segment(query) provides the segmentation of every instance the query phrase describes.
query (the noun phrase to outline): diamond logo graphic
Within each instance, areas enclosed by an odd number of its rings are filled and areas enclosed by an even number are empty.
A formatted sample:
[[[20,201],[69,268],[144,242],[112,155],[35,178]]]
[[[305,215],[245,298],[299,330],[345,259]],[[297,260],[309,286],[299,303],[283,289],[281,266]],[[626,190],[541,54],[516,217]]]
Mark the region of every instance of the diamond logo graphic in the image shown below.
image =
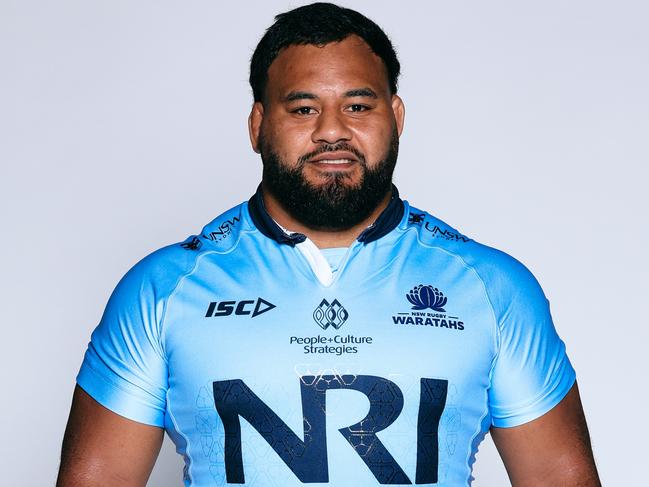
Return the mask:
[[[326,329],[330,326],[338,330],[346,321],[349,316],[347,311],[337,299],[335,299],[330,303],[324,298],[312,314],[315,321],[321,328]]]

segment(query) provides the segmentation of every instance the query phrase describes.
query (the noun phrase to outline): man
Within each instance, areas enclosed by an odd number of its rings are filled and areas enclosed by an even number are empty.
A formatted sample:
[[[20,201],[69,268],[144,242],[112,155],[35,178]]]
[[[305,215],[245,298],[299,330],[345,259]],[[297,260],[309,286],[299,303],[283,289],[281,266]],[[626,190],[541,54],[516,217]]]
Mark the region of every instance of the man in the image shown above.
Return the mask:
[[[313,4],[279,15],[260,42],[252,58],[250,79],[255,99],[248,123],[252,145],[263,160],[263,181],[253,198],[216,218],[198,235],[154,253],[136,265],[119,283],[93,336],[80,371],[65,439],[58,485],[145,485],[166,430],[185,459],[184,484],[194,486],[236,484],[261,486],[317,483],[343,486],[390,484],[469,485],[478,443],[490,429],[514,486],[599,486],[573,370],[550,318],[547,301],[533,276],[513,258],[469,239],[441,221],[401,200],[391,181],[404,120],[404,104],[396,93],[399,64],[390,42],[380,28],[359,13],[329,4]]]

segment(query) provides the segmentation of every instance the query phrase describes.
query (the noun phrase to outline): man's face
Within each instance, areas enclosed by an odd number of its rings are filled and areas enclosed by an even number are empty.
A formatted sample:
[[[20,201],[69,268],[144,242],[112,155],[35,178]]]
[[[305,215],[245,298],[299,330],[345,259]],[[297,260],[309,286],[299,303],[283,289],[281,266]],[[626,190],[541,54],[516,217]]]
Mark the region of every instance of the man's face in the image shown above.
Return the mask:
[[[255,103],[250,118],[250,129],[253,146],[261,154],[264,164],[263,187],[294,217],[309,227],[334,230],[349,228],[365,220],[390,191],[392,174],[398,151],[398,139],[403,125],[403,106],[399,97],[390,93],[385,66],[362,39],[351,36],[341,41],[322,46],[302,45],[290,46],[281,51],[269,68],[265,103]]]

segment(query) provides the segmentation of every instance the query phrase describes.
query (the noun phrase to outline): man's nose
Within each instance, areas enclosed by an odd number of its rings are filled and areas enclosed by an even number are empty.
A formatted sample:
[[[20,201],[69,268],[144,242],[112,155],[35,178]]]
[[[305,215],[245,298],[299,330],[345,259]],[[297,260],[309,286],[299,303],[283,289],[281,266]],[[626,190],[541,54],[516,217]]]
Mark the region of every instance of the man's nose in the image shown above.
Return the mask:
[[[312,142],[317,143],[325,142],[331,144],[344,140],[347,141],[351,139],[352,135],[351,131],[347,125],[343,114],[335,110],[323,110],[318,116],[315,128],[312,134]]]

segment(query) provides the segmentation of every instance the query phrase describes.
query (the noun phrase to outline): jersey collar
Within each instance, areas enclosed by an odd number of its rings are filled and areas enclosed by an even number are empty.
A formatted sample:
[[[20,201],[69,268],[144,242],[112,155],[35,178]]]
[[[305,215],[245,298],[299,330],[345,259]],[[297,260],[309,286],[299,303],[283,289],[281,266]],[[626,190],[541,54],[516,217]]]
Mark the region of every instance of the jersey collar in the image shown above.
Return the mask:
[[[263,199],[262,189],[260,183],[255,194],[248,200],[248,210],[253,223],[261,233],[279,243],[294,246],[305,241],[307,236],[299,233],[287,233],[281,228],[267,212]],[[403,201],[399,198],[399,193],[396,186],[392,185],[392,193],[390,201],[387,206],[372,225],[368,227],[361,233],[357,239],[360,242],[367,244],[380,238],[386,235],[396,227],[400,222],[403,216],[405,208]]]

